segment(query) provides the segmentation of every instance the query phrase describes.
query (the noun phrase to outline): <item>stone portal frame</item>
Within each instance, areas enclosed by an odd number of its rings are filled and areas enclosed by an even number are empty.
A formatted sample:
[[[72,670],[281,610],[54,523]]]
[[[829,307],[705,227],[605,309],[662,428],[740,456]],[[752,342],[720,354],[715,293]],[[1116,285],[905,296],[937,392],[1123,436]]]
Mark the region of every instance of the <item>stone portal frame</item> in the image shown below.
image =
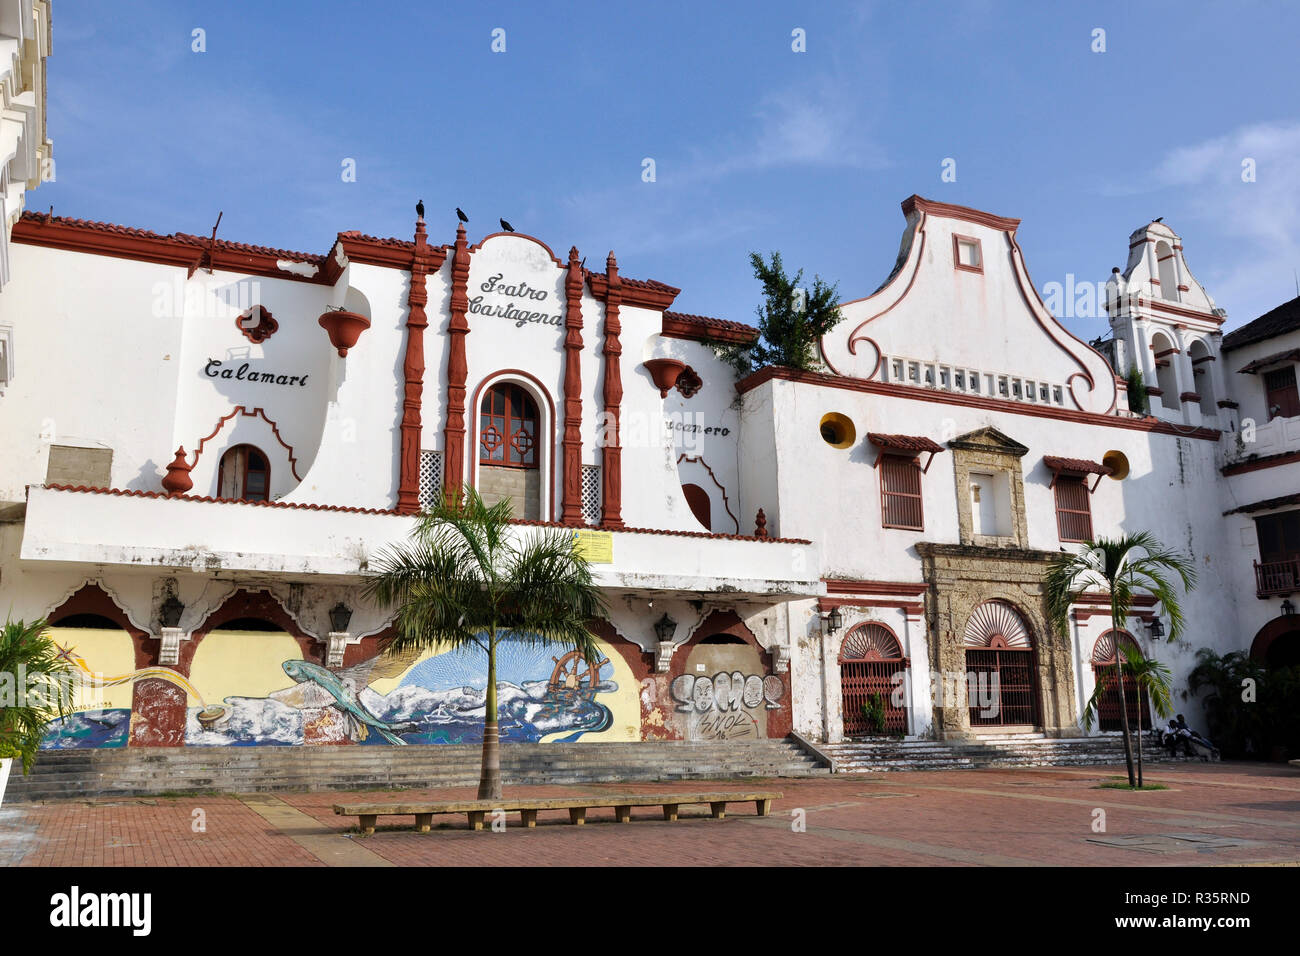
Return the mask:
[[[996,429],[987,427],[951,440],[948,444],[953,453],[960,541],[964,545],[976,545],[1025,549],[1029,546],[1021,459],[1029,452],[1028,448]],[[1006,474],[1008,478],[1010,526],[1010,535],[975,535],[971,499],[971,474],[983,471]]]
[[[1000,600],[1012,605],[1028,626],[1034,651],[1034,664],[1040,721],[1044,734],[1060,737],[1081,735],[1076,714],[1073,666],[1074,647],[1070,635],[1054,633],[1049,625],[1042,578],[1056,554],[1020,548],[993,548],[920,542],[916,546],[923,559],[923,573],[929,588],[925,601],[929,626],[929,664],[934,676],[934,724],[936,735],[945,739],[961,739],[972,735],[962,682],[959,695],[944,695],[940,680],[946,676],[965,678],[966,658],[963,638],[966,625],[975,609],[990,600]]]

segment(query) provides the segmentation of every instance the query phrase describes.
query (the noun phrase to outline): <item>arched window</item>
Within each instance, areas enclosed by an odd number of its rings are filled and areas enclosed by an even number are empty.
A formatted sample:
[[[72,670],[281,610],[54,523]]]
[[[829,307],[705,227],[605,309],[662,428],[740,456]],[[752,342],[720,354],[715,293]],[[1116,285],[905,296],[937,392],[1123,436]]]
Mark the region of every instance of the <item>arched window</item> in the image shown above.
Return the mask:
[[[1214,415],[1218,412],[1212,381],[1211,364],[1214,360],[1205,344],[1200,340],[1195,340],[1189,347],[1188,354],[1193,370],[1193,391],[1200,396],[1200,408],[1202,415]]]
[[[267,457],[256,446],[242,444],[231,447],[223,454],[220,465],[218,498],[251,501],[269,501],[270,469]]]
[[[839,659],[841,680],[843,731],[847,737],[888,734],[907,734],[908,716],[903,679],[908,664],[897,639],[889,628],[879,623],[870,622],[855,626],[845,637]]]
[[[523,387],[512,384],[502,384],[493,387],[482,399],[480,410],[479,446],[479,459],[482,464],[534,469],[538,467],[537,441],[539,416],[536,403]]]
[[[1103,731],[1119,731],[1123,728],[1119,695],[1116,690],[1116,665],[1117,643],[1133,650],[1141,650],[1134,639],[1128,632],[1109,630],[1100,636],[1095,643],[1090,657],[1096,684],[1105,687],[1104,694],[1099,703],[1097,716],[1098,728]],[[1124,679],[1124,696],[1127,707],[1130,729],[1137,729],[1140,714],[1142,729],[1150,729],[1151,721],[1149,708],[1140,706],[1137,686],[1126,672]]]

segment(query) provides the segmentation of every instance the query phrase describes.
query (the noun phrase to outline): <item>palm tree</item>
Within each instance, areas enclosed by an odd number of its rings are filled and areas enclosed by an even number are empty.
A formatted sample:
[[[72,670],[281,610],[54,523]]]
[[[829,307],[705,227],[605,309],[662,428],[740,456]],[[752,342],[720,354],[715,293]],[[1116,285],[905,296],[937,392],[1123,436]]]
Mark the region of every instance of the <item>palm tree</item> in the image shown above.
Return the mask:
[[[35,759],[47,726],[70,709],[73,693],[73,667],[48,633],[46,620],[30,622],[7,620],[0,631],[0,674],[10,679],[0,683],[0,756],[14,755],[22,759],[24,773],[28,772]]]
[[[1121,631],[1128,618],[1135,594],[1139,589],[1150,593],[1161,605],[1170,622],[1167,639],[1172,642],[1181,637],[1186,624],[1173,578],[1177,577],[1186,593],[1195,586],[1196,568],[1188,556],[1164,547],[1149,532],[1139,532],[1112,539],[1100,538],[1084,543],[1080,551],[1061,553],[1045,573],[1044,587],[1051,624],[1060,633],[1068,633],[1068,611],[1082,593],[1093,591],[1109,596],[1112,628]],[[1126,704],[1123,695],[1125,654],[1116,653],[1116,678],[1121,697],[1120,708],[1125,757],[1130,787],[1137,786]]]
[[[1144,696],[1149,697],[1158,717],[1167,718],[1173,714],[1170,669],[1163,663],[1145,657],[1136,646],[1126,641],[1117,644],[1117,652],[1124,654],[1127,676],[1137,689],[1138,715],[1145,714]],[[1104,698],[1113,686],[1111,680],[1098,680],[1093,693],[1085,706],[1083,720],[1085,728],[1090,728]],[[1139,716],[1137,759],[1137,787],[1143,787],[1143,759],[1142,736]],[[1121,693],[1120,697],[1123,707],[1127,706],[1126,696]]]
[[[473,489],[467,489],[463,502],[440,502],[421,516],[408,542],[381,549],[372,564],[375,575],[366,585],[366,594],[386,605],[397,604],[396,637],[387,650],[391,653],[430,649],[480,648],[486,656],[487,676],[479,799],[500,798],[501,782],[497,695],[497,650],[505,639],[535,646],[558,643],[579,652],[586,660],[597,660],[596,644],[587,623],[606,612],[585,560],[575,552],[571,533],[556,528],[515,528],[509,498],[489,507]]]

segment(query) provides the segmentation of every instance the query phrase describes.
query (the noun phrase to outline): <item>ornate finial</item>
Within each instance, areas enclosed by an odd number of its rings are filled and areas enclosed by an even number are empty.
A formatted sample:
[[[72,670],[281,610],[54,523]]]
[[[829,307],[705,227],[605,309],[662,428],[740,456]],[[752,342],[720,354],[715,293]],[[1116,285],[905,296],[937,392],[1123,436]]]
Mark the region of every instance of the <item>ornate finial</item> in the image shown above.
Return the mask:
[[[171,496],[184,494],[192,489],[194,483],[190,477],[190,472],[193,466],[187,462],[185,449],[181,446],[177,450],[174,460],[167,466],[165,475],[161,480],[161,484],[164,490]]]
[[[569,252],[569,263],[576,263],[579,259],[579,253],[576,246],[572,246]]]
[[[766,528],[767,520],[764,510],[760,508],[757,513],[756,518],[756,524],[754,536],[760,538],[767,538],[769,534]]]

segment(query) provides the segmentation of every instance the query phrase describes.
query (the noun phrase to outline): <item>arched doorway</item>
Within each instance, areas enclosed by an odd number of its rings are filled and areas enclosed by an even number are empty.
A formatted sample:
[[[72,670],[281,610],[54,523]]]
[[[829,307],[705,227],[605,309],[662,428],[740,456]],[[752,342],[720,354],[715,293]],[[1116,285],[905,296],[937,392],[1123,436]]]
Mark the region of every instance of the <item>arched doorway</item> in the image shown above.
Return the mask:
[[[848,632],[842,645],[839,660],[842,696],[843,731],[846,737],[859,736],[875,733],[906,734],[908,730],[908,712],[902,679],[908,665],[899,642],[891,630],[882,624],[872,622],[857,625]],[[872,726],[863,710],[877,694],[883,706],[884,727]]]
[[[1126,632],[1110,630],[1099,637],[1094,645],[1091,660],[1095,684],[1106,688],[1098,706],[1098,728],[1102,731],[1122,731],[1123,727],[1116,675],[1116,662],[1117,644],[1137,650],[1138,646],[1134,638]],[[1148,730],[1151,726],[1150,708],[1140,704],[1137,686],[1127,672],[1124,677],[1124,697],[1130,729],[1136,728],[1140,713],[1142,730]]]
[[[1276,618],[1260,629],[1251,645],[1250,656],[1270,670],[1300,666],[1300,615],[1285,615]]]
[[[1021,613],[1006,601],[992,600],[979,605],[968,620],[963,637],[965,652],[970,726],[975,727],[1038,725],[1039,718],[1033,643],[1030,631]]]

